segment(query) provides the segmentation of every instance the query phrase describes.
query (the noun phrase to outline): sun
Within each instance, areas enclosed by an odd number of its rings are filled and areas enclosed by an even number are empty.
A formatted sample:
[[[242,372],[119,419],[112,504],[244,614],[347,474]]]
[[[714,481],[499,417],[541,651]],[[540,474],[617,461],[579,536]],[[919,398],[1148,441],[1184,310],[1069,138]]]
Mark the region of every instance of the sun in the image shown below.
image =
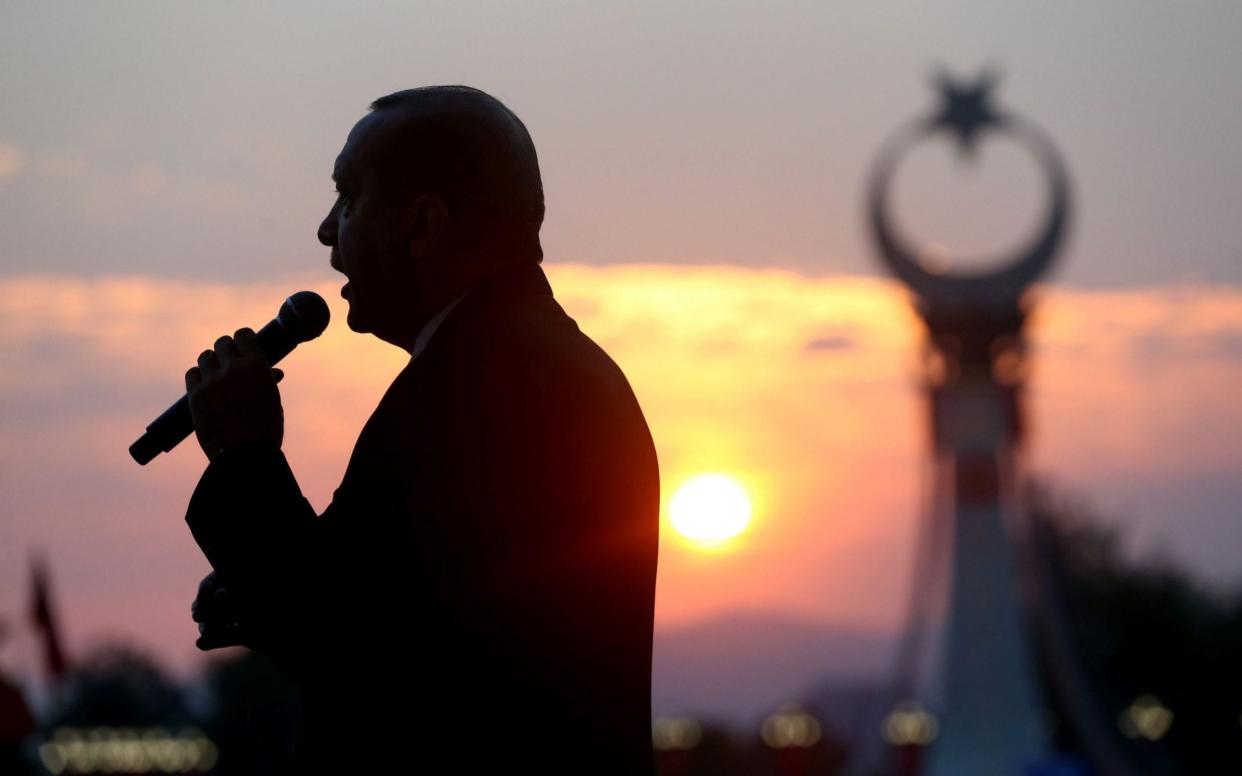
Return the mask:
[[[669,514],[673,526],[680,534],[698,544],[706,546],[718,545],[737,536],[745,530],[751,518],[751,503],[744,488],[734,478],[718,473],[704,473],[687,480],[675,493],[669,503]]]

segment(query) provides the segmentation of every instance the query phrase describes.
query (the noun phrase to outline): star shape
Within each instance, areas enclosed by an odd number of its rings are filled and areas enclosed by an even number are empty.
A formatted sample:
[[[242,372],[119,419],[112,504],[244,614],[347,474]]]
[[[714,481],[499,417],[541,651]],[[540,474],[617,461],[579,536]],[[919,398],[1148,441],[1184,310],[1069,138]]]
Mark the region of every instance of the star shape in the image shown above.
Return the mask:
[[[994,74],[986,72],[972,82],[959,82],[943,72],[935,81],[942,101],[938,113],[933,116],[930,122],[931,129],[943,129],[955,135],[960,152],[965,156],[973,157],[980,133],[988,128],[1005,124],[1005,117],[996,111],[991,102],[991,91],[996,82]]]

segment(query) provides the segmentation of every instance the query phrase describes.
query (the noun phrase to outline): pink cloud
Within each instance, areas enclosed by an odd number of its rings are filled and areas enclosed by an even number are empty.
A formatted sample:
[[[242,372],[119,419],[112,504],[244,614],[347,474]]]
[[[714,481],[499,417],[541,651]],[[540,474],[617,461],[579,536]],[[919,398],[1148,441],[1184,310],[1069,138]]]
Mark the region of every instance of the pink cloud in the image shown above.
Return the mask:
[[[871,628],[895,624],[906,593],[913,539],[924,496],[924,407],[914,379],[920,329],[899,286],[882,279],[812,278],[786,271],[656,265],[548,266],[550,280],[567,310],[625,369],[646,412],[659,450],[666,500],[681,481],[704,470],[732,473],[747,487],[756,506],[751,526],[729,551],[704,554],[663,526],[657,619],[668,625],[739,608],[772,610]],[[31,546],[49,550],[72,646],[78,648],[105,633],[123,633],[184,667],[196,661],[188,609],[198,579],[207,569],[182,522],[184,505],[204,461],[191,442],[142,469],[125,452],[152,416],[183,391],[182,372],[217,335],[270,320],[283,296],[304,287],[317,289],[333,306],[334,322],[325,335],[289,357],[282,389],[287,417],[286,450],[312,504],[326,507],[361,425],[407,357],[400,351],[347,330],[336,285],[312,276],[245,285],[203,284],[141,278],[14,277],[0,283],[0,414],[5,432],[0,437],[0,618],[24,612],[25,556]],[[1231,481],[1242,453],[1242,407],[1232,395],[1242,380],[1242,289],[1178,286],[1126,292],[1050,291],[1032,324],[1036,363],[1031,382],[1032,460],[1037,468],[1117,506],[1127,506],[1128,482]],[[1182,556],[1210,565],[1212,535],[1183,537]],[[1134,517],[1149,532],[1172,528],[1165,514]],[[31,645],[19,639],[5,659],[34,664]]]

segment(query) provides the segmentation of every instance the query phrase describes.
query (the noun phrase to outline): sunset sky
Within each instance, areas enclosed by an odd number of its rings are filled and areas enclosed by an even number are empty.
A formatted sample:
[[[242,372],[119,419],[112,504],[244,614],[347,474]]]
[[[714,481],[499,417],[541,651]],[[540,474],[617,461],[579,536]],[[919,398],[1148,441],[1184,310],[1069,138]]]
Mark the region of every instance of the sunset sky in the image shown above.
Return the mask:
[[[933,106],[927,78],[938,63],[967,75],[990,63],[1003,72],[999,101],[1042,125],[1063,151],[1076,187],[1073,235],[1033,318],[1030,467],[1127,528],[1136,553],[1164,552],[1218,586],[1242,582],[1242,523],[1242,229],[1242,103],[1231,97],[1242,74],[1242,5],[1119,1],[1031,3],[1024,11],[985,2],[852,4],[774,3],[520,3],[6,4],[0,15],[0,453],[0,619],[24,615],[28,552],[48,554],[72,650],[114,634],[148,647],[181,669],[196,661],[188,604],[206,567],[183,524],[184,506],[204,462],[192,443],[142,469],[125,452],[148,421],[180,393],[183,369],[219,334],[270,320],[284,295],[308,287],[333,305],[333,326],[286,362],[286,452],[312,504],[328,504],[359,428],[407,356],[344,327],[344,304],[314,229],[331,203],[330,167],[347,131],[371,99],[404,86],[460,81],[494,92],[526,120],[539,150],[548,202],[545,267],[561,304],[628,374],[655,434],[666,498],[691,475],[717,471],[736,477],[754,502],[750,527],[732,543],[707,553],[663,527],[656,620],[665,628],[746,609],[881,631],[895,626],[907,588],[913,536],[927,490],[925,420],[915,369],[921,333],[905,291],[878,270],[861,214],[867,168],[888,132]],[[969,169],[935,143],[911,156],[893,204],[910,233],[970,256],[1017,245],[1041,215],[1042,180],[1021,149],[995,139]],[[34,650],[24,630],[0,648],[0,667],[33,669]]]

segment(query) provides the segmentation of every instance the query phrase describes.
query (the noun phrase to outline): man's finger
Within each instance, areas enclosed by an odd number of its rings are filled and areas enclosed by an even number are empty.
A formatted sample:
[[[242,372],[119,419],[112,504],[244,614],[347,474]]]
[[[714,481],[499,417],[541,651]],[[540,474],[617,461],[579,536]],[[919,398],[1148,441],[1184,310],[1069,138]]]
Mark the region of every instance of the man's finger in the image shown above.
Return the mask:
[[[284,377],[284,371],[278,368],[271,368],[272,376],[275,383],[279,383]]]
[[[197,622],[204,622],[212,616],[212,606],[215,593],[220,587],[217,574],[213,571],[201,580],[194,600],[191,606],[191,615],[193,620]]]
[[[239,353],[244,356],[257,356],[261,358],[262,354],[256,333],[247,326],[236,331],[234,335],[233,340]]]
[[[199,636],[194,645],[202,651],[226,647],[242,646],[245,639],[245,632],[240,626],[233,624],[225,626],[200,624],[199,629]]]
[[[199,595],[192,606],[191,614],[193,621],[210,625],[236,623],[239,619],[239,614],[232,599],[226,589],[221,588]]]
[[[197,361],[201,376],[205,378],[214,374],[219,371],[220,365],[216,354],[214,350],[204,350],[199,356]]]
[[[202,381],[202,374],[200,368],[196,366],[191,368],[186,372],[185,379],[187,393],[193,391]]]
[[[234,361],[239,355],[239,350],[232,337],[225,335],[217,339],[214,344],[214,351],[221,366],[226,367]]]

